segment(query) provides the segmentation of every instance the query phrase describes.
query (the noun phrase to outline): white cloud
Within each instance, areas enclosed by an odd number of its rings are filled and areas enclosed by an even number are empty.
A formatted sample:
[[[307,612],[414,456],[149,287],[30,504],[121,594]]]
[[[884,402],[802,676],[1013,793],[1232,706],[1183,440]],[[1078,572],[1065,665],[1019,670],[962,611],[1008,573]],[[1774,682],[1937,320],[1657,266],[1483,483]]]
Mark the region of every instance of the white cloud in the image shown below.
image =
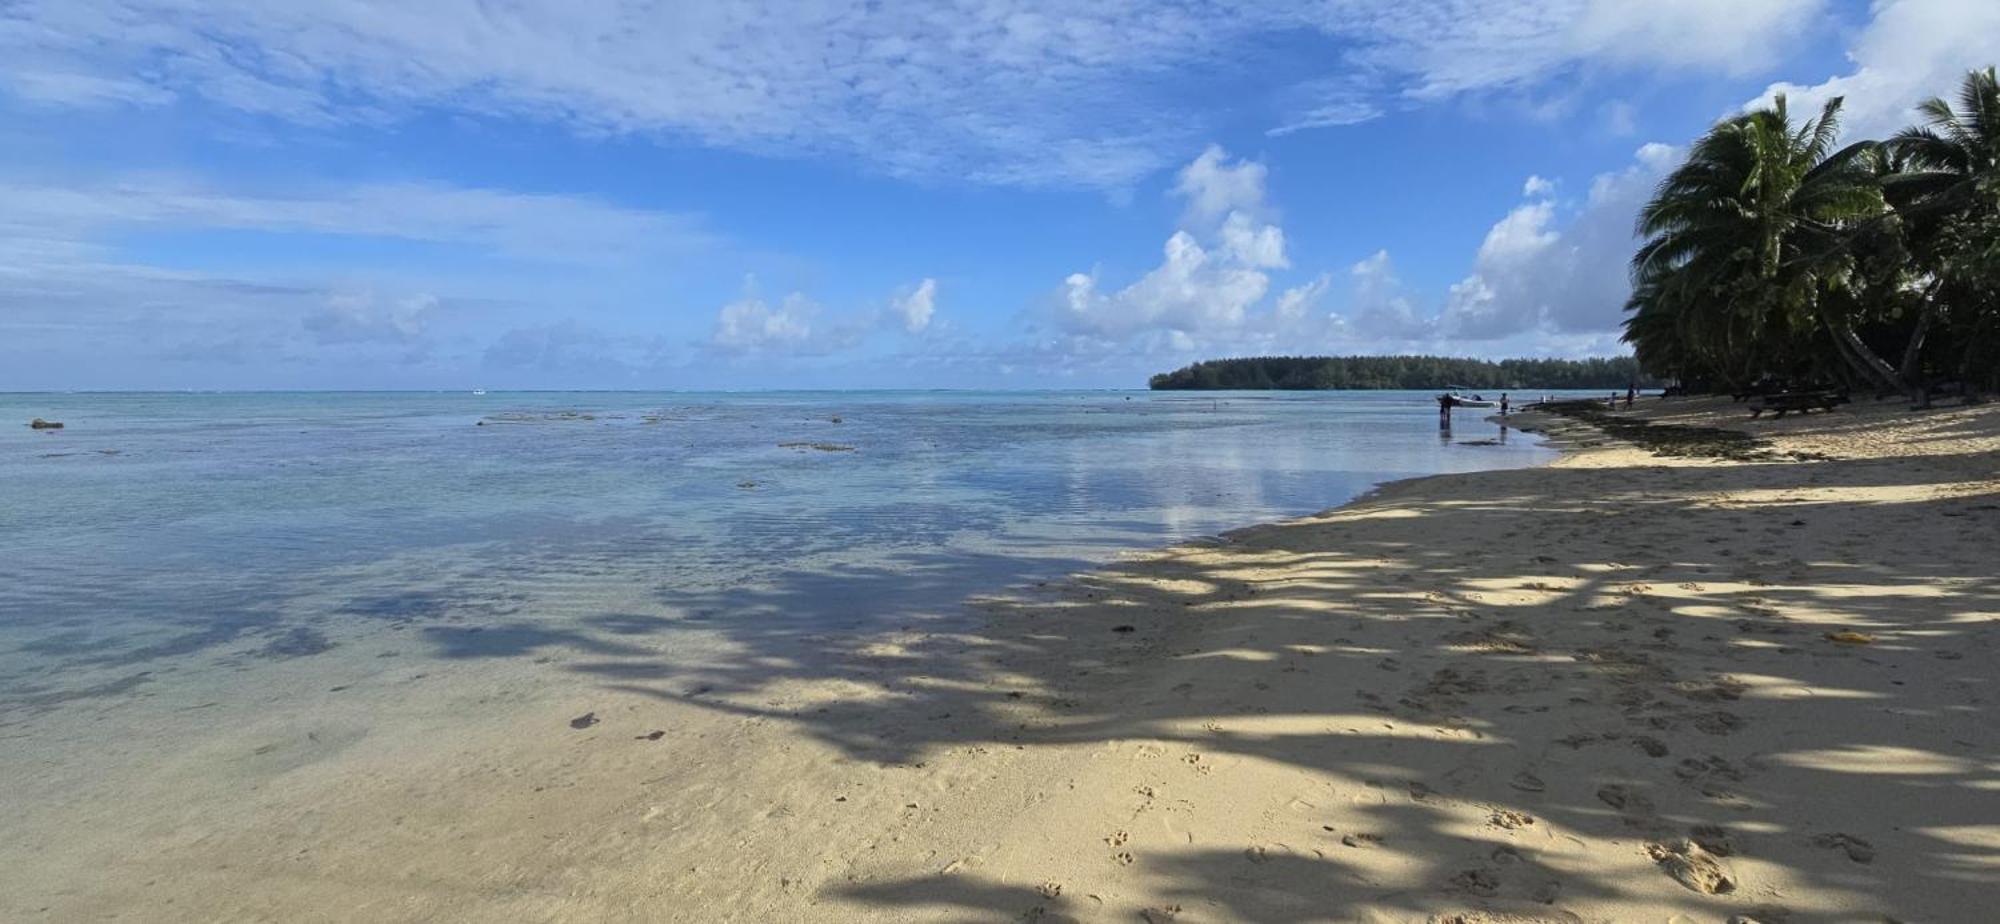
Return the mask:
[[[900,320],[904,330],[912,334],[921,332],[930,327],[935,311],[936,280],[927,277],[911,290],[892,298],[890,305],[893,315]]]
[[[773,303],[759,294],[755,278],[745,280],[744,295],[720,309],[708,345],[725,353],[806,356],[822,356],[857,347],[878,331],[899,331],[910,336],[924,333],[935,324],[937,282],[929,277],[890,296],[886,307],[830,313],[804,294],[796,291]]]
[[[0,365],[13,381],[74,386],[82,369],[90,384],[140,387],[171,383],[160,362],[225,360],[258,367],[258,384],[275,386],[432,381],[419,378],[387,378],[382,364],[430,360],[428,374],[442,375],[475,353],[494,325],[516,319],[529,303],[562,297],[565,309],[578,307],[572,288],[536,281],[552,262],[631,282],[713,241],[696,220],[684,216],[618,207],[579,197],[525,194],[421,183],[295,188],[279,193],[219,189],[172,176],[142,175],[92,182],[0,180],[0,315]],[[340,259],[217,269],[185,269],[148,265],[123,243],[133,235],[211,231],[389,240],[433,246],[437,259],[412,269],[355,266]],[[4,343],[39,345],[26,354],[9,354]],[[494,357],[516,356],[526,348],[518,343]],[[325,369],[321,378],[287,378]]]
[[[1795,113],[1814,115],[1830,97],[1844,96],[1843,136],[1850,140],[1884,137],[1915,122],[1914,104],[1933,95],[1951,99],[1967,71],[2000,64],[2000,4],[1987,0],[1877,0],[1870,23],[1858,34],[1847,54],[1854,69],[1815,85],[1776,83],[1745,108],[1768,105],[1776,94],[1785,93]]]
[[[1535,175],[1522,184],[1523,200],[1490,228],[1478,248],[1471,273],[1450,288],[1441,307],[1429,307],[1398,278],[1390,253],[1380,250],[1348,267],[1346,292],[1336,293],[1332,274],[1323,273],[1268,298],[1275,288],[1271,272],[1288,266],[1281,227],[1247,218],[1248,212],[1270,213],[1263,172],[1211,148],[1185,170],[1174,192],[1188,201],[1187,227],[1168,238],[1160,264],[1124,288],[1106,291],[1098,272],[1072,274],[1058,292],[1057,335],[1041,341],[1042,353],[1095,351],[1142,357],[1156,365],[1201,356],[1279,352],[1411,352],[1558,355],[1616,352],[1617,327],[1629,289],[1625,270],[1632,248],[1632,218],[1657,181],[1681,157],[1678,148],[1652,143],[1638,148],[1630,167],[1593,178],[1588,195],[1573,210],[1555,197],[1560,181]]]
[[[803,348],[814,341],[814,322],[820,308],[801,293],[794,292],[773,305],[753,292],[723,307],[718,314],[712,342],[728,350],[753,351]]]
[[[1232,261],[1257,269],[1279,269],[1288,267],[1283,231],[1279,227],[1254,221],[1242,212],[1231,212],[1219,231],[1223,253]]]
[[[1635,156],[1638,163],[1644,170],[1659,174],[1664,174],[1677,166],[1685,152],[1680,148],[1660,142],[1649,142],[1640,147]]]
[[[1184,226],[1164,243],[1162,263],[1125,288],[1105,293],[1095,273],[1073,273],[1063,282],[1058,317],[1063,327],[1073,332],[1118,337],[1151,331],[1182,337],[1238,327],[1269,291],[1271,280],[1266,271],[1288,266],[1282,229],[1259,218],[1269,212],[1265,197],[1266,167],[1251,161],[1232,161],[1220,147],[1211,146],[1179,173],[1174,193],[1186,200]]]
[[[1083,5],[1050,1],[932,3],[919,0],[756,0],[738,3],[635,3],[616,0],[436,0],[17,0],[0,9],[0,89],[43,105],[159,105],[193,101],[304,124],[392,121],[435,110],[566,124],[586,132],[638,132],[742,151],[854,159],[889,175],[1122,188],[1215,127],[1190,86],[1277,34],[1312,37],[1324,69],[1289,92],[1280,132],[1370,119],[1395,101],[1528,86],[1585,65],[1739,71],[1759,67],[1812,17],[1823,0],[1682,0],[1669,4],[1621,0],[1331,0],[1327,3],[1112,0]]]
[[[1266,135],[1278,137],[1302,131],[1359,124],[1381,117],[1385,112],[1380,78],[1373,75],[1357,73],[1305,81],[1280,93],[1281,124],[1268,130]]]
[[[1267,167],[1254,161],[1229,162],[1227,153],[1218,145],[1211,144],[1194,160],[1178,172],[1174,192],[1187,201],[1182,223],[1187,227],[1204,227],[1236,213],[1249,217],[1260,217],[1265,207]]]
[[[1320,310],[1320,306],[1331,286],[1331,275],[1323,273],[1304,284],[1287,289],[1280,295],[1275,308],[1275,318],[1281,326],[1293,326],[1313,319]]]
[[[1329,4],[1323,18],[1368,45],[1357,59],[1376,68],[1412,75],[1411,96],[1430,100],[1472,91],[1527,87],[1580,65],[1746,73],[1769,66],[1781,48],[1814,25],[1825,0],[1680,0],[1652,3],[1624,0],[1529,0],[1522,2],[1455,0],[1420,4],[1357,0]]]
[[[517,259],[594,263],[697,248],[714,242],[696,217],[613,206],[586,198],[416,183],[378,184],[274,194],[223,191],[173,176],[136,176],[82,184],[0,181],[0,199],[9,205],[0,215],[0,260],[9,241],[65,242],[79,248],[118,232],[146,229],[231,230],[372,237],[466,246]]]
[[[1186,232],[1175,232],[1163,246],[1164,262],[1128,287],[1111,293],[1101,292],[1095,274],[1074,273],[1064,281],[1061,317],[1065,327],[1075,331],[1120,336],[1157,328],[1183,333],[1233,327],[1241,323],[1250,307],[1263,298],[1269,288],[1269,277],[1255,268],[1236,263],[1226,254],[1212,254]]]
[[[1353,292],[1345,323],[1354,335],[1371,339],[1405,341],[1429,337],[1435,333],[1435,324],[1422,316],[1395,273],[1390,255],[1386,250],[1381,250],[1350,267],[1350,276],[1353,282]]]
[[[1631,167],[1596,177],[1581,209],[1565,223],[1560,222],[1555,201],[1536,197],[1514,208],[1490,229],[1477,252],[1472,273],[1451,287],[1440,323],[1445,334],[1470,340],[1496,339],[1533,331],[1604,335],[1617,328],[1629,290],[1627,264],[1636,242],[1631,231],[1634,217],[1659,180],[1680,159],[1679,150],[1658,143],[1641,146]],[[1533,198],[1537,190],[1532,181],[1525,193]]]

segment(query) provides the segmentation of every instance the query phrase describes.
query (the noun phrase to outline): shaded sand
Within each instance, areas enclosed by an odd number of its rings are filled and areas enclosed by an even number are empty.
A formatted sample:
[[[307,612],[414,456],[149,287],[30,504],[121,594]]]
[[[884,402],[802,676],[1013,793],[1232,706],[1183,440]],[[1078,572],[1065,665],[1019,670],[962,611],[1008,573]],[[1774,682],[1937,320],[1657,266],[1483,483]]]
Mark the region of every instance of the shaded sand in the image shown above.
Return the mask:
[[[1737,428],[1760,440],[1754,462],[1650,454],[1571,421],[1523,418],[1573,450],[1551,468],[1434,477],[1392,484],[1340,510],[1139,557],[1053,587],[856,639],[772,624],[725,626],[717,657],[694,667],[648,659],[644,623],[534,647],[594,679],[555,687],[486,663],[459,670],[442,701],[333,700],[306,713],[228,716],[237,729],[197,753],[135,766],[78,799],[18,818],[0,855],[0,918],[189,920],[1148,921],[1980,921],[2000,894],[2000,668],[2000,407],[1909,413],[1889,404],[1760,422],[1725,401],[1648,402],[1631,415],[1667,426]],[[395,729],[356,733],[381,709],[408,710]],[[297,683],[340,682],[306,659]]]

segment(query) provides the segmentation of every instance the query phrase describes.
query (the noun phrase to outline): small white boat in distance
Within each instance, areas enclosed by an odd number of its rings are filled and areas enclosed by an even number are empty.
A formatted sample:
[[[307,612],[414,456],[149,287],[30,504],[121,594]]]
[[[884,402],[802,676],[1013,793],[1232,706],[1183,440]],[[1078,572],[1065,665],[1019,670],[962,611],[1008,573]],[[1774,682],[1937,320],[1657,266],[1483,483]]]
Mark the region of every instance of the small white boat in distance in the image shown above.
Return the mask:
[[[470,393],[476,396],[483,396],[487,394],[486,390],[482,388],[476,388]]]
[[[1461,386],[1449,385],[1446,392],[1438,397],[1440,405],[1447,408],[1453,407],[1486,408],[1498,407],[1496,401],[1488,400],[1477,394],[1467,394],[1469,390]]]

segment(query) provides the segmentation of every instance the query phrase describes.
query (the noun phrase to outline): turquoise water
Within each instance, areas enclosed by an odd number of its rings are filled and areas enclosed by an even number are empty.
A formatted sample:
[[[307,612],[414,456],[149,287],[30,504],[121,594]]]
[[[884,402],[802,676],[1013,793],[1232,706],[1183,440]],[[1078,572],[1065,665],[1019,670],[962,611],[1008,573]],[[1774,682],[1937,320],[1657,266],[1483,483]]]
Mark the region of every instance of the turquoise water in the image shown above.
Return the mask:
[[[513,657],[589,637],[640,636],[673,622],[810,622],[831,631],[947,609],[968,595],[1047,578],[1132,550],[1338,505],[1382,481],[1414,475],[1539,464],[1550,451],[1461,410],[1454,432],[1442,432],[1429,393],[868,393],[144,394],[0,395],[0,724],[32,714],[245,671],[282,672],[302,658],[341,657],[341,647],[371,633],[407,632],[412,658]],[[66,422],[63,431],[30,431],[33,416]]]

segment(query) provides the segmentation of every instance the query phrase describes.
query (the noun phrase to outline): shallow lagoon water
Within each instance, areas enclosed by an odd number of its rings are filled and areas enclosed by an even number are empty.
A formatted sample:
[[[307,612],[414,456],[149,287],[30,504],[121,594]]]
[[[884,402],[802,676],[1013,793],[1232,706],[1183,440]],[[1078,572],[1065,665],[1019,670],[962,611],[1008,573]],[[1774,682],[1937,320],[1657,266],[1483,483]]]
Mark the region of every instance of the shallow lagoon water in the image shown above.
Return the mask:
[[[435,814],[425,836],[446,837],[473,813],[533,809],[543,785],[573,786],[581,759],[648,759],[584,745],[593,722],[644,722],[671,740],[651,761],[700,754],[768,721],[751,710],[775,689],[894,693],[921,672],[864,641],[934,633],[970,638],[981,594],[1041,594],[1035,585],[1127,552],[1338,505],[1384,479],[1535,464],[1551,452],[1468,411],[1443,434],[1429,394],[1055,393],[0,395],[0,478],[0,819],[0,920],[114,916],[143,905],[156,882],[226,899],[246,885],[230,869],[308,869],[321,849],[361,849],[394,837],[405,811]],[[33,416],[66,422],[62,431],[29,430]]]
[[[64,420],[62,431],[0,429],[0,721],[188,682],[223,697],[244,671],[280,671],[297,658],[339,657],[342,643],[372,632],[418,630],[407,657],[453,658],[519,656],[586,637],[642,635],[669,622],[805,621],[826,630],[948,609],[967,595],[1045,579],[1133,550],[1335,506],[1383,481],[1422,474],[1539,464],[1550,451],[1461,410],[1454,432],[1442,433],[1428,393],[816,393],[365,393],[0,395],[0,421]]]

